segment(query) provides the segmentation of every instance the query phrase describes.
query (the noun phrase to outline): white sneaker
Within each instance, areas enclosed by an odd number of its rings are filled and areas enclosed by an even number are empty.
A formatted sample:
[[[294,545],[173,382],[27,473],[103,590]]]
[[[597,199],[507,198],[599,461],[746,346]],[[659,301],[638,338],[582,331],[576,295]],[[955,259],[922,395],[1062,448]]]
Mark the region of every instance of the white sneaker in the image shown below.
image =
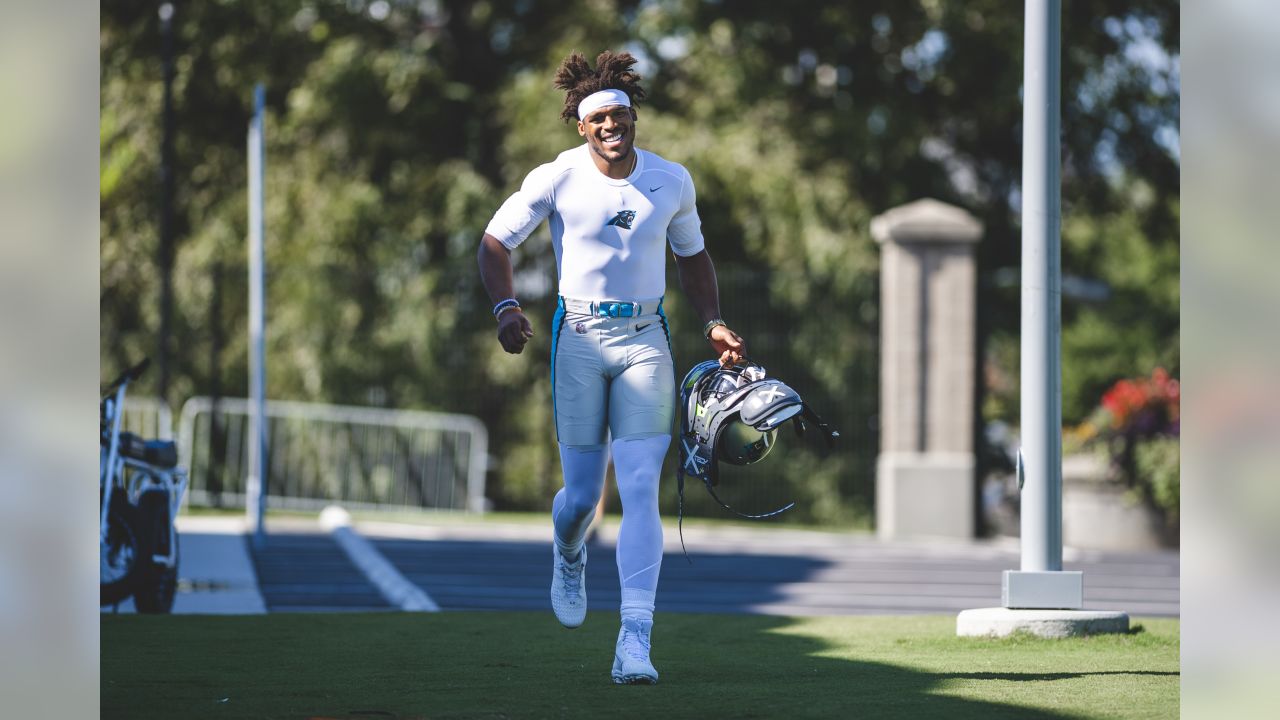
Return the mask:
[[[612,671],[612,679],[615,684],[656,684],[658,680],[658,673],[650,661],[650,642],[652,621],[644,621],[625,617],[620,630],[615,650],[615,655]]]
[[[577,562],[568,563],[553,542],[553,574],[550,593],[552,608],[558,620],[567,628],[576,628],[584,622],[587,609],[587,597],[585,589],[585,568],[587,557],[587,551],[585,545],[581,548]]]

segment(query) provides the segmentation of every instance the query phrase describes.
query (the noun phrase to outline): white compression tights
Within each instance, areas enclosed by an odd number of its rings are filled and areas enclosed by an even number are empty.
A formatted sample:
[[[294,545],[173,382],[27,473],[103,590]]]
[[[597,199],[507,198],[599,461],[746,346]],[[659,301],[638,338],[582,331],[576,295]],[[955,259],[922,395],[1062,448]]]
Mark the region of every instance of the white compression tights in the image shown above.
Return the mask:
[[[658,489],[662,463],[670,444],[670,435],[631,437],[614,440],[611,445],[623,515],[617,546],[617,561],[625,606],[630,597],[648,598],[649,608],[658,583],[662,554],[662,530],[658,510]],[[565,485],[557,494],[553,503],[553,519],[556,543],[562,553],[571,559],[577,555],[601,493],[608,457],[603,446],[560,446]]]
[[[602,491],[608,457],[605,446],[570,446],[560,443],[560,455],[565,485],[556,495],[553,501],[553,521],[555,542],[561,554],[570,560],[576,559]]]

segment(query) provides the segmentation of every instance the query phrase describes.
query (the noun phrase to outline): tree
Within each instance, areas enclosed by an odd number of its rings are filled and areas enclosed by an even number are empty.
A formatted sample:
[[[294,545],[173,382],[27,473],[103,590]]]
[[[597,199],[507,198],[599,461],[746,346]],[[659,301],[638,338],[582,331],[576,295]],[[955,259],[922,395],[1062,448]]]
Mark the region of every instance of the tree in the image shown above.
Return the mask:
[[[349,3],[232,0],[177,7],[178,238],[173,399],[204,393],[215,371],[229,395],[248,385],[245,334],[245,132],[253,83],[268,84],[268,396],[470,413],[487,422],[501,466],[491,475],[491,495],[501,507],[543,507],[557,481],[546,362],[555,274],[544,229],[516,253],[517,285],[540,332],[519,359],[501,353],[474,266],[475,244],[494,209],[532,167],[581,141],[558,117],[562,99],[550,86],[554,67],[570,50],[628,49],[640,57],[651,99],[640,108],[639,143],[687,165],[697,183],[704,232],[720,272],[726,314],[752,344],[752,353],[819,408],[845,436],[835,453],[788,442],[786,459],[744,474],[748,506],[797,497],[809,517],[848,521],[868,512],[876,450],[878,254],[867,227],[872,215],[926,195],[966,207],[985,221],[989,235],[980,248],[981,316],[992,357],[1005,357],[1017,330],[1017,287],[998,282],[1018,265],[1017,190],[1020,173],[1021,6],[995,1],[779,5],[759,0],[580,0],[559,4],[514,0]],[[1149,371],[1148,361],[1177,369],[1177,8],[1151,0],[1127,3],[1072,2],[1064,19],[1064,269],[1109,284],[1111,298],[1101,303],[1066,302],[1064,344],[1068,417],[1084,411],[1110,379]],[[158,21],[151,3],[121,2],[102,7],[102,351],[105,376],[155,347],[157,280],[152,266],[157,229],[160,74]],[[671,277],[668,297],[678,366],[689,367],[707,351]],[[209,316],[214,263],[226,266],[222,317]],[[231,340],[209,368],[211,321]],[[1017,399],[993,390],[992,415],[1007,415]],[[714,512],[708,500],[691,499],[692,512]]]

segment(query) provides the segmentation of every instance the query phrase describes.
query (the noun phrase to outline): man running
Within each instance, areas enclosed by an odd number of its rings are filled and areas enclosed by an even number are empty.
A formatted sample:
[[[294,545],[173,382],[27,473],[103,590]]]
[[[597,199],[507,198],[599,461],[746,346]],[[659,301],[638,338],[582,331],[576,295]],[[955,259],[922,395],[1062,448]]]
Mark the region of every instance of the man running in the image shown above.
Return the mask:
[[[567,93],[562,118],[574,122],[585,143],[534,169],[488,224],[477,254],[482,281],[495,306],[499,341],[506,352],[520,354],[534,331],[514,295],[510,253],[545,220],[549,220],[559,279],[559,298],[552,326],[551,372],[554,414],[565,484],[553,501],[554,542],[551,605],[559,621],[569,629],[583,624],[587,608],[584,536],[601,493],[608,455],[611,450],[623,514],[616,551],[621,588],[621,623],[612,671],[613,682],[655,684],[659,677],[650,659],[650,640],[663,545],[658,509],[659,480],[675,417],[676,385],[667,320],[661,303],[665,292],[665,245],[672,248],[682,286],[722,364],[739,363],[746,344],[721,321],[715,270],[703,242],[692,180],[685,167],[635,147],[636,103],[645,97],[632,55],[605,51],[598,56],[593,70],[584,56],[573,52],[559,67],[554,84]]]

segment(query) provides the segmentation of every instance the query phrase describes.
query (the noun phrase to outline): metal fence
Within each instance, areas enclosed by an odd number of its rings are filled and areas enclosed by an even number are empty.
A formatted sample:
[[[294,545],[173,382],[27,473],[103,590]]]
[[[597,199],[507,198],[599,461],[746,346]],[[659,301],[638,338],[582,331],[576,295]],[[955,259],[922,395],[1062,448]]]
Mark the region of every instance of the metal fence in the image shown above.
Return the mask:
[[[171,411],[167,405],[157,398],[149,397],[126,397],[123,406],[122,431],[130,432],[148,439],[156,439],[169,440],[173,439],[173,421]]]
[[[315,509],[336,501],[355,509],[424,508],[484,512],[488,433],[480,419],[465,415],[280,401],[266,402],[268,445],[266,490],[269,507]],[[180,416],[179,449],[191,477],[190,503],[205,506],[244,506],[248,461],[248,400],[240,398],[221,398],[195,397],[185,402]]]

